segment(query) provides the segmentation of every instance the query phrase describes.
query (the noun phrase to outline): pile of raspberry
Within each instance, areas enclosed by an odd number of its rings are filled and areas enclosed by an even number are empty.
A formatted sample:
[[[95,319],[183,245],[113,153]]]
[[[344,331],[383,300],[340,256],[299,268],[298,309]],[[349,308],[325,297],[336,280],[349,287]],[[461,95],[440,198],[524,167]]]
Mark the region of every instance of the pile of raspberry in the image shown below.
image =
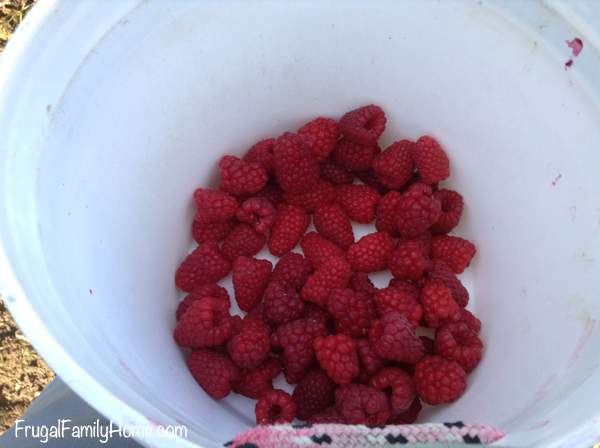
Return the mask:
[[[468,267],[477,249],[469,240],[449,234],[458,224],[463,211],[463,196],[438,184],[450,176],[449,157],[433,137],[396,141],[381,151],[378,142],[388,121],[382,108],[372,104],[347,112],[339,121],[319,116],[294,132],[255,143],[242,158],[226,155],[219,161],[220,183],[219,190],[200,188],[193,193],[197,211],[191,230],[198,246],[179,266],[175,279],[177,287],[188,294],[178,306],[174,339],[178,345],[191,350],[186,361],[195,380],[215,400],[234,392],[256,400],[255,414],[258,425],[290,422],[295,418],[313,423],[337,423],[377,425],[414,423],[424,403],[431,405],[453,403],[466,391],[466,377],[480,362],[484,346],[479,336],[481,321],[466,309],[470,295],[457,276]],[[231,273],[236,304],[245,316],[231,315],[231,297],[218,282]],[[375,288],[368,274],[387,270],[393,276],[386,288]],[[273,387],[273,380],[282,373],[294,388],[291,394]],[[356,240],[352,223],[375,224],[372,232]],[[254,258],[266,246],[278,262]]]

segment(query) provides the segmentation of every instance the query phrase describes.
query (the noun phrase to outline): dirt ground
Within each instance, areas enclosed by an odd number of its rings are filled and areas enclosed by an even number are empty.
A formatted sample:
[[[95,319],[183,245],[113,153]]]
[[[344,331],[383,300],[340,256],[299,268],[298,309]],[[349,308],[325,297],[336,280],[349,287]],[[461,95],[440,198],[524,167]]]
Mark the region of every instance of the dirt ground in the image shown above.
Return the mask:
[[[54,374],[36,352],[27,339],[20,331],[0,298],[0,435],[11,426],[14,421],[24,413],[28,406],[54,378]],[[15,28],[22,20],[33,4],[35,0],[0,0],[0,55]]]

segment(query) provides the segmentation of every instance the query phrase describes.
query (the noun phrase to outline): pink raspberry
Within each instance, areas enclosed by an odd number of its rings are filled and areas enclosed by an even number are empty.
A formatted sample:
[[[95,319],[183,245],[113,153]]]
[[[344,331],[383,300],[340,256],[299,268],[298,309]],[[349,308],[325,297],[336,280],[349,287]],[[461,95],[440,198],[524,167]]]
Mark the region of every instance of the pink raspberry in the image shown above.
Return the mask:
[[[270,280],[272,266],[271,261],[239,256],[234,263],[232,279],[236,300],[240,309],[247,312],[256,307],[261,301],[265,290]]]
[[[398,207],[398,213],[396,223],[399,235],[403,238],[408,239],[416,237],[426,232],[432,224],[438,220],[441,212],[441,203],[437,199],[433,197],[430,188],[423,189],[418,189],[412,188],[419,184],[414,184],[409,190],[403,194]]]
[[[335,163],[350,171],[359,172],[369,170],[374,157],[380,152],[380,148],[376,144],[368,145],[363,145],[344,138],[338,142],[332,154]]]
[[[349,287],[356,292],[365,294],[370,297],[374,296],[379,289],[374,286],[367,273],[363,272],[355,272],[352,276],[349,283]]]
[[[430,280],[436,281],[446,286],[451,290],[453,299],[463,308],[467,306],[469,299],[469,294],[467,290],[449,266],[444,262],[440,260],[434,260],[431,269],[428,273],[427,278]]]
[[[303,208],[309,213],[313,213],[316,207],[323,204],[328,204],[334,201],[336,193],[333,185],[329,182],[321,180],[308,191],[300,193],[284,193],[284,198],[287,203]]]
[[[387,120],[384,111],[378,106],[371,104],[353,110],[344,114],[340,120],[339,125],[342,134],[348,139],[354,142],[365,145],[371,145],[375,144],[380,136],[384,132]]]
[[[234,391],[249,398],[258,399],[267,392],[273,389],[272,380],[281,373],[281,365],[275,358],[269,358],[260,365],[252,369],[242,370],[238,381],[233,384]]]
[[[265,234],[272,226],[275,220],[276,211],[275,208],[268,199],[260,197],[253,197],[244,201],[238,210],[236,214],[237,219],[241,222],[249,224],[259,234]]]
[[[416,335],[413,327],[407,319],[399,313],[395,312],[389,312],[377,320],[372,323],[369,335],[369,341],[375,352],[381,357],[388,360],[413,364],[417,362],[424,354],[422,343]]]
[[[275,144],[275,139],[271,138],[269,139],[261,140],[251,147],[246,153],[243,158],[244,161],[252,163],[257,163],[263,166],[269,175],[274,173],[273,149]]]
[[[266,184],[268,180],[268,175],[265,169],[261,164],[253,162],[247,162],[233,156],[227,155],[222,157],[219,164],[220,172],[220,190],[236,196],[255,193],[261,190]]]
[[[416,241],[409,240],[399,242],[391,256],[388,263],[388,267],[393,276],[399,279],[406,279],[419,280],[424,274],[432,266],[432,262],[424,251],[422,244]]]
[[[463,394],[466,388],[466,374],[463,368],[457,363],[453,361],[448,361],[439,356],[427,356],[417,363],[414,374],[414,380],[417,393],[421,399],[428,404],[434,405],[454,402]]]
[[[435,341],[435,352],[448,360],[455,361],[463,367],[467,373],[473,370],[479,363],[481,359],[483,351],[483,344],[477,333],[470,329],[467,324],[460,322],[456,323],[448,323],[439,328],[436,332]]]
[[[361,223],[369,224],[375,219],[375,210],[380,198],[379,193],[372,187],[365,185],[358,185],[350,184],[348,185],[341,185],[336,188],[337,201],[352,220]]]
[[[379,315],[384,316],[392,312],[397,312],[406,318],[414,327],[418,326],[423,313],[422,307],[417,300],[408,293],[399,288],[391,287],[380,289],[374,297],[374,301]]]
[[[460,307],[453,298],[451,290],[446,286],[438,282],[429,280],[425,284],[421,293],[421,300],[425,321],[428,327],[432,328],[436,328],[446,322],[457,322],[461,319]]]
[[[232,261],[233,261],[240,256],[252,256],[258,253],[264,246],[266,242],[266,237],[262,234],[257,233],[251,226],[245,223],[241,223],[236,225],[226,237],[221,247],[221,251],[225,257]]]
[[[231,268],[231,262],[223,256],[216,242],[209,242],[197,248],[187,256],[178,268],[175,275],[175,282],[177,287],[183,291],[190,292],[195,288],[206,283],[216,283],[230,272]]]
[[[391,396],[390,403],[392,413],[396,415],[403,412],[407,411],[413,402],[416,396],[414,383],[410,375],[401,369],[392,367],[384,367],[376,375],[372,377],[369,383],[371,387],[381,390],[391,390]]]
[[[357,242],[351,245],[347,252],[346,257],[351,266],[352,270],[367,273],[380,271],[385,269],[392,254],[396,243],[387,232],[378,232],[366,235]]]
[[[357,347],[357,351],[359,358],[361,369],[361,373],[365,374],[367,378],[371,378],[374,375],[380,370],[383,365],[383,361],[375,352],[366,338],[361,338],[356,341]]]
[[[257,425],[264,425],[288,423],[292,422],[296,413],[296,404],[289,394],[281,390],[274,389],[265,393],[257,402],[255,407],[256,421]]]
[[[334,393],[336,386],[323,370],[317,368],[308,372],[295,388],[292,395],[297,407],[297,417],[303,420],[307,420],[316,414],[320,413],[334,404]]]
[[[450,174],[450,166],[448,157],[439,144],[435,139],[429,136],[423,136],[417,141],[413,151],[413,157],[417,169],[423,182],[427,184],[434,184],[448,178]]]
[[[361,424],[375,426],[385,424],[390,416],[390,407],[385,393],[375,388],[360,384],[349,384],[338,388],[335,395],[336,405],[344,419],[349,424]]]
[[[269,251],[274,255],[279,257],[289,252],[298,244],[310,222],[310,216],[300,207],[289,205],[281,205],[278,210],[275,222],[271,230],[271,235],[268,244]]]
[[[477,334],[479,334],[481,330],[481,321],[467,309],[461,309],[461,317],[460,321],[466,324],[471,330]]]
[[[349,184],[353,182],[354,176],[351,172],[347,170],[343,167],[330,160],[327,160],[320,164],[320,174],[322,179],[330,182],[335,185],[345,184]]]
[[[223,398],[229,394],[231,390],[231,384],[235,382],[239,377],[239,370],[227,356],[208,349],[200,349],[192,352],[187,360],[188,367],[192,375],[195,379],[208,395],[215,399],[219,399]]]
[[[192,348],[211,347],[220,345],[227,341],[231,335],[233,330],[233,322],[229,313],[229,307],[227,303],[221,300],[208,297],[204,297],[192,303],[182,316],[176,326],[173,334],[175,341],[179,346]]]
[[[336,332],[346,334],[357,338],[367,335],[371,322],[375,316],[375,310],[370,298],[365,294],[356,292],[350,289],[333,289],[331,292],[327,301],[327,308],[329,312],[334,318],[336,326]]]
[[[331,258],[344,258],[344,252],[334,243],[325,238],[316,232],[308,232],[302,239],[300,245],[306,258],[314,269],[318,269],[324,264],[328,263]]]
[[[320,161],[325,160],[334,149],[339,135],[339,127],[337,122],[329,118],[319,117],[304,125],[298,130],[298,134],[303,138],[310,149],[315,158]]]
[[[432,232],[438,234],[446,234],[455,228],[458,224],[462,215],[464,207],[463,197],[457,192],[447,189],[442,189],[433,193],[433,195],[441,204],[441,212],[439,218],[431,227]]]
[[[292,284],[281,280],[273,280],[267,288],[264,295],[263,310],[266,319],[273,324],[279,325],[299,318],[302,314],[304,310],[304,302],[300,299],[300,295]]]
[[[195,220],[207,223],[227,221],[234,217],[238,207],[237,200],[232,196],[223,192],[205,189],[197,189],[194,193],[194,200],[197,208]]]
[[[214,283],[199,286],[195,289],[181,301],[176,311],[176,319],[179,320],[192,303],[205,297],[210,297],[224,301],[227,305],[228,310],[230,306],[230,299],[226,289]]]
[[[472,259],[476,252],[476,248],[474,244],[467,240],[456,236],[441,235],[432,237],[432,258],[444,261],[456,274],[462,273],[469,266]]]
[[[414,165],[412,154],[415,143],[408,140],[402,140],[395,142],[374,158],[373,163],[373,169],[379,180],[388,188],[394,190],[398,190],[404,186],[412,177],[414,170]]]
[[[277,281],[277,280],[285,282],[296,288],[301,288],[308,278],[312,270],[309,261],[299,254],[291,252],[285,255],[279,259],[273,271],[272,277],[272,281]]]
[[[313,344],[314,349],[318,362],[332,380],[338,384],[349,384],[359,373],[359,367],[355,341],[349,336],[341,334],[315,338]]]
[[[331,258],[329,263],[325,264],[315,271],[308,279],[301,291],[302,298],[307,301],[313,302],[320,306],[326,307],[327,299],[332,289],[339,288],[346,288],[352,274],[350,266],[346,260],[342,258]]]
[[[283,190],[292,193],[301,193],[309,190],[318,182],[320,174],[319,166],[317,161],[301,136],[287,132],[277,139],[273,150],[276,179]]]
[[[336,204],[329,204],[317,207],[314,214],[314,224],[316,229],[322,236],[335,243],[345,250],[354,242],[354,236],[351,222],[349,218],[342,208]]]
[[[390,191],[382,196],[378,203],[376,210],[376,220],[375,224],[378,231],[387,231],[391,236],[398,236],[397,222],[400,208],[400,203],[403,195],[397,191]]]

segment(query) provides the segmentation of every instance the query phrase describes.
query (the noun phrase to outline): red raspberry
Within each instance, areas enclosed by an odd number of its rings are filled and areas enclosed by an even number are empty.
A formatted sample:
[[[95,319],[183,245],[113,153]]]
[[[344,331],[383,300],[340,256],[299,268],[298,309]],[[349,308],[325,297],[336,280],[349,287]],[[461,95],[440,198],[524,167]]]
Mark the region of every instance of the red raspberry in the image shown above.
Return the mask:
[[[375,388],[360,384],[349,384],[338,388],[335,395],[336,405],[344,419],[349,424],[384,425],[390,416],[390,409],[387,397],[383,392]]]
[[[269,175],[274,173],[273,149],[275,144],[275,139],[269,138],[258,142],[249,149],[243,158],[244,161],[252,163],[257,163],[263,166]]]
[[[422,308],[418,301],[410,294],[400,288],[392,287],[380,289],[374,297],[374,301],[379,315],[384,316],[391,312],[396,312],[402,315],[415,327],[417,327],[422,316],[423,312]]]
[[[397,223],[402,194],[397,191],[390,191],[382,196],[378,203],[376,210],[376,219],[375,225],[378,231],[385,231],[394,236],[398,236]]]
[[[325,264],[315,271],[308,279],[301,291],[302,298],[307,301],[313,302],[322,307],[326,306],[327,299],[332,289],[339,288],[346,288],[352,274],[351,268],[347,261],[342,258],[332,258]]]
[[[432,258],[444,261],[456,274],[462,273],[469,265],[476,252],[476,248],[474,244],[465,239],[456,236],[441,235],[432,237]]]
[[[264,295],[263,310],[266,319],[273,324],[279,325],[296,319],[300,317],[304,310],[304,302],[300,299],[300,295],[292,284],[281,280],[273,280],[267,288]]]
[[[414,374],[414,380],[417,393],[421,399],[427,404],[434,405],[454,402],[463,394],[466,388],[466,374],[463,368],[457,363],[453,361],[448,361],[439,356],[427,356],[417,363]]]
[[[359,373],[359,367],[355,341],[349,336],[342,334],[314,338],[313,346],[318,362],[332,380],[338,384],[349,384]]]
[[[263,425],[289,423],[293,421],[296,413],[296,404],[289,394],[281,390],[274,389],[265,393],[257,402],[255,407],[256,424]]]
[[[175,328],[173,335],[176,342],[179,346],[184,347],[196,348],[217,346],[225,343],[232,333],[233,329],[233,322],[228,310],[229,308],[228,304],[222,300],[206,297],[193,302],[181,317]]]
[[[344,114],[340,120],[339,125],[341,131],[344,136],[350,140],[365,145],[371,145],[375,144],[380,136],[384,132],[387,120],[384,111],[378,106],[370,104],[353,110]]]
[[[239,379],[239,370],[227,356],[209,349],[199,349],[192,352],[187,360],[188,367],[192,375],[195,379],[208,395],[215,399],[219,399],[223,398],[229,394],[231,390],[231,384]]]
[[[269,326],[259,319],[246,317],[243,321],[241,327],[241,331],[230,338],[227,344],[227,350],[233,362],[240,368],[254,368],[261,364],[268,356],[270,349],[270,330]]]
[[[225,258],[219,249],[217,243],[213,242],[209,242],[197,248],[191,253],[186,258],[177,269],[175,276],[175,282],[177,287],[185,292],[190,292],[198,286],[208,283],[216,283],[230,272],[231,268],[231,262]]]
[[[375,189],[382,195],[386,194],[390,191],[379,179],[373,170],[369,169],[364,171],[359,171],[355,173],[356,177],[363,183]],[[375,157],[381,152],[378,147],[375,156]]]
[[[320,234],[338,245],[345,250],[354,242],[354,236],[351,223],[349,218],[342,208],[336,204],[329,204],[317,207],[314,214],[314,223],[315,227]]]
[[[303,318],[317,320],[321,321],[326,326],[329,322],[331,317],[327,311],[315,304],[310,302],[306,302],[304,309]]]
[[[347,139],[342,139],[337,144],[332,155],[335,163],[350,171],[358,172],[370,169],[373,158],[380,152],[380,148],[376,144],[370,145],[364,145],[353,142]]]
[[[355,272],[352,276],[349,283],[349,287],[355,291],[361,293],[365,294],[370,297],[371,297],[377,293],[378,289],[374,286],[367,273],[363,272]]]
[[[300,207],[289,205],[281,205],[278,210],[275,222],[271,230],[271,234],[268,244],[269,251],[274,255],[280,257],[289,252],[298,244],[310,222],[310,216]]]
[[[251,225],[258,234],[265,234],[271,227],[275,221],[276,209],[268,199],[260,197],[254,197],[245,200],[237,211],[236,216],[239,221]]]
[[[409,408],[405,412],[401,413],[394,417],[390,423],[398,425],[409,424],[415,423],[422,409],[422,405],[420,399],[416,396]]]
[[[405,293],[411,296],[415,301],[419,301],[420,297],[420,290],[412,281],[408,280],[401,280],[394,278],[390,280],[388,287],[393,287],[401,290]]]
[[[398,312],[389,312],[377,320],[372,323],[369,335],[369,341],[375,352],[381,357],[385,359],[412,364],[416,363],[423,355],[423,347],[421,342],[415,334],[414,329],[408,320]]]
[[[483,351],[483,344],[476,332],[472,330],[463,322],[445,324],[436,331],[435,340],[435,352],[448,360],[455,361],[463,367],[467,373],[473,370],[479,363],[481,359]]]
[[[273,148],[275,172],[277,180],[281,188],[285,191],[292,193],[300,193],[310,190],[319,180],[320,172],[318,163],[301,136],[287,132],[276,140],[274,150]]]
[[[383,185],[392,190],[398,190],[404,186],[412,177],[414,170],[414,163],[412,157],[412,153],[415,143],[408,140],[403,140],[395,142],[374,158],[373,163],[373,170]]]
[[[285,282],[296,288],[302,287],[308,278],[312,270],[309,261],[299,254],[291,252],[285,255],[279,259],[273,271],[272,277],[272,281],[280,280]]]
[[[366,235],[357,242],[350,246],[347,252],[346,257],[354,271],[369,273],[384,270],[394,250],[395,242],[387,232],[378,232]]]
[[[427,276],[428,279],[439,282],[451,289],[453,299],[463,308],[467,306],[469,299],[469,293],[458,278],[446,263],[440,260],[434,260],[432,267]]]
[[[432,266],[432,262],[423,249],[423,245],[417,241],[411,240],[400,241],[396,247],[389,260],[388,267],[393,276],[399,279],[406,279],[419,280],[424,274]]]
[[[271,343],[273,347],[279,347],[283,348],[283,360],[285,369],[286,379],[290,384],[297,383],[313,365],[315,360],[313,348],[313,341],[316,337],[327,335],[327,329],[323,320],[306,318],[302,318],[280,325],[271,337]]]
[[[247,312],[256,307],[261,301],[265,290],[270,280],[272,266],[271,261],[239,256],[234,263],[232,279],[236,300],[240,309]]]
[[[421,292],[421,300],[425,321],[428,327],[432,328],[436,328],[446,322],[454,321],[455,322],[460,320],[461,315],[459,306],[453,298],[451,290],[446,286],[438,282],[432,281],[427,281]]]
[[[254,197],[258,197],[266,199],[270,202],[275,206],[282,202],[283,198],[283,192],[279,186],[274,184],[267,184],[262,190],[257,193]]]
[[[232,261],[233,261],[240,256],[252,256],[258,253],[264,246],[267,238],[262,234],[257,233],[251,226],[245,223],[240,223],[235,226],[222,243],[221,251],[225,257]]]
[[[473,331],[477,334],[479,334],[481,330],[481,321],[467,309],[461,309],[461,317],[460,322],[464,323]]]
[[[346,334],[357,338],[367,335],[371,322],[375,316],[375,310],[370,298],[365,294],[356,292],[350,289],[333,289],[331,292],[327,301],[327,308],[329,312],[334,318],[336,326],[336,332]]]
[[[223,192],[205,189],[197,189],[194,193],[194,200],[197,208],[195,220],[202,222],[218,222],[227,221],[234,217],[238,207],[238,203],[234,197],[228,194]]]
[[[230,299],[226,289],[214,283],[212,284],[208,284],[202,285],[195,289],[181,301],[176,311],[176,318],[178,321],[192,303],[205,297],[209,297],[221,300],[227,303],[227,310],[230,306]]]
[[[235,156],[227,155],[222,157],[219,163],[220,173],[220,190],[236,196],[255,193],[261,190],[266,184],[268,180],[268,175],[266,170],[260,163],[244,161]]]
[[[365,185],[352,185],[341,185],[336,188],[337,201],[351,219],[357,222],[367,224],[372,222],[375,217],[375,210],[380,197],[379,193],[372,187]]]
[[[391,390],[390,408],[393,414],[397,414],[407,411],[416,397],[415,388],[413,381],[409,374],[399,368],[385,367],[380,370],[376,375],[371,378],[370,382],[370,386],[380,390]]]
[[[304,139],[307,145],[316,159],[320,161],[327,159],[329,155],[335,147],[339,134],[339,127],[337,122],[329,118],[319,117],[304,125],[298,130],[298,134]]]
[[[414,162],[419,173],[422,181],[427,184],[434,184],[448,178],[450,174],[450,163],[448,157],[439,144],[435,139],[429,136],[422,136],[416,143],[413,153]]]
[[[420,339],[423,344],[424,350],[426,355],[430,355],[434,354],[435,351],[434,346],[434,340],[428,337],[424,336],[420,336]]]
[[[303,208],[309,213],[313,213],[316,207],[323,204],[328,204],[334,201],[335,197],[335,189],[331,183],[326,181],[320,180],[315,186],[306,192],[298,193],[284,193],[284,200],[288,203]]]
[[[433,195],[441,204],[441,213],[439,218],[431,227],[432,232],[438,234],[445,234],[451,231],[457,226],[463,213],[464,205],[463,197],[457,192],[447,189],[442,189],[433,193]]]
[[[241,372],[239,380],[233,384],[234,391],[249,398],[258,399],[267,392],[273,389],[272,380],[281,373],[281,365],[275,358],[269,358],[259,366],[252,369],[244,370]]]
[[[398,213],[396,223],[399,235],[403,238],[408,239],[416,237],[426,232],[430,226],[438,220],[441,212],[441,203],[432,196],[431,190],[427,187],[430,191],[422,191],[419,189],[410,189],[402,195],[401,199],[398,206]]]
[[[199,244],[212,241],[213,242],[218,242],[224,239],[231,230],[234,224],[233,220],[209,223],[194,220],[192,227],[192,232],[194,240]]]
[[[303,420],[307,420],[316,414],[320,413],[334,404],[334,393],[336,386],[322,369],[313,369],[305,375],[295,388],[292,395],[297,407],[297,417]]]
[[[380,370],[383,365],[383,361],[375,352],[366,338],[361,338],[356,341],[357,347],[357,351],[359,358],[361,369],[361,373],[365,373],[368,378],[370,378],[374,375]]]
[[[412,241],[416,241],[420,243],[422,245],[424,253],[428,256],[430,256],[431,252],[431,247],[432,235],[430,232],[426,232],[424,233],[413,238],[412,237]]]
[[[339,412],[336,407],[330,407],[321,412],[314,415],[309,418],[308,422],[312,424],[333,424],[338,423],[342,424],[346,423],[344,419]]]
[[[344,258],[344,252],[335,244],[322,236],[316,232],[308,232],[302,239],[300,244],[303,252],[306,258],[314,269],[320,268],[323,264],[327,264],[331,258]]]
[[[354,175],[343,167],[330,160],[327,160],[320,164],[320,172],[321,178],[325,180],[330,182],[335,185],[345,184],[349,184],[353,182]]]

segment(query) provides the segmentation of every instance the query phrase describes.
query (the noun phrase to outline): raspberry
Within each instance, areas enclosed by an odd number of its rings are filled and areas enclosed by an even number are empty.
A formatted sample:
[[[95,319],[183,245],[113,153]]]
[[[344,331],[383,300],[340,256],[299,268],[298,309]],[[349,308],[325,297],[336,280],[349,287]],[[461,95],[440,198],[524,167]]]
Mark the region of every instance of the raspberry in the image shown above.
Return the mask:
[[[392,287],[388,287],[378,291],[374,297],[374,301],[377,311],[380,316],[384,316],[391,312],[397,312],[403,316],[415,327],[417,327],[422,316],[423,312],[422,308],[418,301],[410,294],[400,288]]]
[[[233,220],[218,222],[208,223],[200,221],[194,220],[192,227],[192,234],[195,241],[199,244],[212,241],[213,242],[218,242],[224,239],[231,230],[234,224]]]
[[[187,256],[178,268],[175,275],[175,282],[177,287],[185,292],[190,292],[198,286],[208,283],[216,283],[230,272],[231,268],[231,262],[225,258],[219,249],[217,243],[213,242],[209,242],[197,248]]]
[[[325,180],[330,182],[335,185],[345,184],[349,184],[353,182],[354,175],[343,167],[330,160],[327,160],[320,164],[320,172],[321,178]]]
[[[297,407],[297,412],[296,414],[299,419],[306,420],[330,407],[334,404],[334,393],[336,386],[322,369],[313,369],[305,375],[295,388],[292,395]]]
[[[372,187],[365,185],[352,185],[341,185],[336,188],[337,201],[351,219],[357,222],[367,224],[373,221],[375,217],[375,210],[380,197],[379,193]]]
[[[434,340],[428,337],[424,336],[420,336],[420,339],[423,344],[424,350],[426,355],[430,355],[434,354],[435,351],[434,346]]]
[[[277,139],[273,150],[276,179],[283,190],[292,193],[300,193],[310,190],[319,180],[320,172],[318,163],[301,136],[287,132]]]
[[[369,341],[375,352],[381,357],[385,359],[412,364],[416,363],[423,355],[423,347],[421,342],[415,334],[414,329],[406,318],[399,313],[395,312],[388,312],[378,320],[373,321],[369,334]]]
[[[264,294],[263,309],[264,315],[267,320],[275,325],[279,325],[290,321],[299,318],[302,314],[304,310],[304,302],[300,299],[300,295],[292,284],[281,280],[273,280],[268,286]]]
[[[341,207],[336,204],[329,204],[317,207],[314,214],[314,223],[315,227],[320,234],[338,245],[345,250],[354,242],[354,236],[351,222],[349,218]]]
[[[367,335],[371,322],[375,316],[375,310],[370,298],[365,294],[356,292],[350,289],[333,289],[331,292],[327,301],[327,308],[329,312],[334,318],[336,326],[336,332],[346,334],[357,338]]]
[[[432,232],[438,234],[446,234],[455,228],[458,224],[462,215],[464,206],[463,197],[457,192],[447,189],[442,189],[433,193],[433,195],[441,204],[441,213],[438,219],[431,227]]]
[[[214,283],[212,284],[208,284],[202,285],[195,289],[180,302],[176,311],[176,319],[179,320],[192,303],[205,297],[209,297],[225,301],[229,310],[230,305],[230,299],[226,289]]]
[[[419,301],[420,297],[420,291],[418,287],[411,281],[407,280],[401,280],[394,278],[390,280],[388,287],[393,287],[401,290],[405,293],[411,296],[415,301]]]
[[[427,270],[431,268],[432,262],[424,251],[422,245],[417,241],[410,240],[406,241],[400,241],[396,247],[389,260],[388,267],[393,276],[399,279],[408,279],[417,280],[421,278]]]
[[[418,416],[422,409],[422,405],[420,399],[416,396],[415,398],[409,407],[405,412],[399,414],[392,419],[391,424],[412,424],[417,420]]]
[[[395,142],[374,158],[373,163],[373,170],[383,185],[392,190],[398,190],[404,186],[412,177],[414,170],[414,163],[412,157],[412,153],[415,143],[408,140],[403,140]]]
[[[431,190],[427,191],[420,191],[415,188],[404,193],[401,198],[398,207],[398,213],[396,223],[399,235],[403,238],[408,239],[416,237],[426,232],[430,226],[438,220],[441,212],[441,203],[432,196]]]
[[[240,374],[239,380],[233,384],[234,391],[249,398],[258,399],[267,392],[273,389],[272,380],[281,373],[281,365],[276,359],[270,358],[257,367],[251,369],[243,370]]]
[[[251,147],[246,153],[243,158],[244,161],[252,163],[257,163],[263,166],[267,173],[272,174],[274,173],[273,150],[275,143],[275,139],[271,138],[269,139],[261,140]]]
[[[339,135],[339,128],[338,124],[334,119],[319,117],[304,125],[298,130],[298,134],[304,139],[307,145],[316,159],[320,161],[325,160],[334,149]]]
[[[355,341],[349,336],[341,334],[315,338],[313,345],[318,362],[332,380],[338,384],[349,384],[359,373],[359,367]]]
[[[258,197],[266,199],[275,206],[282,202],[283,198],[283,192],[279,186],[274,184],[267,184],[262,190],[257,193],[254,197]]]
[[[427,276],[431,280],[436,281],[446,286],[451,290],[453,299],[463,308],[467,306],[469,299],[469,293],[458,278],[446,263],[440,260],[434,260],[432,267]]]
[[[308,232],[302,239],[300,245],[306,258],[314,269],[318,269],[324,264],[328,263],[330,259],[335,257],[342,258],[344,257],[344,252],[336,245],[316,232]]]
[[[397,223],[402,194],[397,191],[390,191],[382,196],[378,203],[376,210],[376,219],[375,225],[378,231],[385,231],[394,236],[398,236]]]
[[[380,136],[384,132],[387,120],[384,111],[378,106],[370,104],[353,110],[343,115],[339,123],[340,130],[345,137],[354,142],[365,145],[371,145],[375,144]]]
[[[360,384],[351,384],[340,387],[335,393],[336,405],[344,419],[349,424],[382,425],[386,423],[390,415],[390,407],[385,393],[375,388]]]
[[[481,330],[481,321],[474,315],[468,310],[462,308],[461,313],[461,317],[460,321],[466,324],[471,330],[477,334],[479,334]]]
[[[421,300],[425,321],[428,327],[432,328],[436,328],[446,322],[453,321],[459,321],[461,317],[460,308],[452,296],[451,290],[446,286],[438,282],[432,281],[427,281],[424,286],[421,293]]]
[[[276,256],[281,256],[289,252],[298,244],[310,222],[310,217],[302,208],[290,205],[281,205],[278,210],[275,222],[271,230],[271,234],[268,244],[269,251]]]
[[[455,361],[463,367],[467,373],[473,370],[479,363],[481,359],[483,350],[483,344],[477,334],[469,328],[467,324],[460,322],[458,323],[449,323],[442,326],[436,331],[435,340],[435,350],[437,354],[451,361]]]
[[[432,236],[431,232],[426,232],[424,233],[419,235],[413,238],[412,237],[412,241],[416,241],[420,243],[422,246],[424,253],[428,256],[430,256],[431,252],[431,246]]]
[[[286,378],[290,384],[298,382],[312,366],[314,362],[313,340],[319,336],[323,336],[327,334],[327,329],[324,322],[320,320],[307,318],[302,318],[280,325],[277,329],[271,336],[271,343],[273,347],[279,347],[283,348],[283,359],[285,370]]]
[[[336,407],[330,407],[321,412],[314,415],[309,418],[308,422],[312,424],[325,424],[346,423],[344,419],[339,412]]]
[[[240,309],[247,312],[253,309],[260,303],[271,276],[272,265],[270,261],[240,256],[234,261],[232,279],[236,300]]]
[[[397,414],[407,411],[416,397],[415,388],[412,377],[400,368],[386,367],[380,370],[376,375],[371,378],[370,382],[370,386],[380,390],[391,390],[390,408],[393,414]]]
[[[331,183],[326,181],[321,180],[308,191],[300,193],[284,193],[284,200],[288,203],[303,208],[309,213],[313,213],[316,207],[323,204],[330,204],[335,198],[335,189]]]
[[[258,253],[264,247],[266,240],[265,236],[256,232],[251,226],[245,223],[240,223],[235,226],[227,236],[223,242],[221,249],[221,251],[225,257],[232,261],[233,261],[240,256],[252,256]]]
[[[227,344],[227,350],[233,362],[240,368],[251,368],[256,367],[262,363],[268,356],[270,349],[270,330],[267,324],[258,319],[246,317],[243,321],[241,327],[241,331],[230,338]]]
[[[427,184],[434,184],[443,180],[449,177],[450,173],[449,159],[437,141],[433,138],[429,136],[422,136],[416,143],[413,153],[413,158],[417,169],[423,182]]]
[[[476,252],[476,248],[474,244],[465,239],[455,236],[439,235],[432,238],[432,258],[444,261],[456,274],[462,273],[469,265]]]
[[[365,294],[370,297],[376,294],[378,290],[373,284],[370,279],[367,273],[363,272],[355,272],[352,276],[349,283],[349,287],[355,291],[361,293]]]
[[[380,271],[385,269],[395,247],[395,242],[387,232],[378,232],[366,235],[355,243],[351,245],[347,252],[346,257],[353,270],[367,273]]]
[[[255,193],[261,190],[266,184],[268,180],[268,175],[265,169],[261,164],[254,162],[248,162],[231,155],[227,155],[222,157],[219,163],[220,175],[220,190],[236,196]]]
[[[434,405],[454,402],[463,394],[466,388],[466,374],[463,368],[457,363],[453,361],[448,361],[438,356],[427,356],[417,363],[414,374],[414,380],[417,393],[421,399],[428,404]]]
[[[307,301],[313,302],[320,306],[325,306],[331,290],[337,288],[346,288],[352,274],[351,268],[347,261],[342,258],[332,258],[325,264],[315,271],[308,279],[301,291],[302,298]]]
[[[256,423],[260,425],[290,423],[294,419],[296,412],[296,404],[289,394],[281,390],[274,389],[265,393],[257,402],[255,407]]]
[[[353,142],[347,139],[342,139],[337,144],[332,155],[335,163],[350,171],[358,172],[370,169],[373,158],[380,152],[380,148],[376,144],[370,145],[364,145]]]
[[[268,199],[260,197],[255,197],[245,200],[237,211],[236,216],[239,221],[251,225],[256,232],[260,234],[265,234],[272,226],[275,220],[276,211],[273,205]]]
[[[192,352],[187,360],[188,367],[192,375],[195,379],[208,395],[215,399],[219,399],[223,398],[229,394],[231,390],[231,384],[239,378],[239,370],[227,356],[208,349],[199,349]]]
[[[197,209],[195,219],[197,221],[210,223],[211,222],[219,222],[226,221],[234,217],[238,207],[238,203],[234,197],[228,194],[223,192],[205,189],[197,189],[194,193],[194,199]]]
[[[378,372],[383,365],[383,361],[375,352],[366,338],[361,338],[356,341],[357,351],[359,358],[361,368],[361,372],[366,374],[367,377],[370,378]]]
[[[217,346],[222,344],[231,336],[233,329],[233,322],[228,310],[228,304],[222,300],[206,297],[193,302],[183,314],[176,326],[173,334],[175,341],[179,346],[184,347],[196,348]]]
[[[356,177],[363,183],[377,190],[382,195],[387,193],[390,191],[379,179],[375,173],[372,169],[367,169],[369,170],[355,172]],[[379,148],[376,148],[375,157],[380,153]]]
[[[321,321],[325,325],[329,324],[330,316],[327,311],[315,304],[310,302],[305,303],[304,312],[302,317],[308,319],[317,320]]]
[[[296,288],[299,288],[304,285],[311,272],[311,266],[308,260],[301,255],[293,252],[285,255],[279,259],[273,271],[272,277],[272,281],[279,280],[287,283]]]

